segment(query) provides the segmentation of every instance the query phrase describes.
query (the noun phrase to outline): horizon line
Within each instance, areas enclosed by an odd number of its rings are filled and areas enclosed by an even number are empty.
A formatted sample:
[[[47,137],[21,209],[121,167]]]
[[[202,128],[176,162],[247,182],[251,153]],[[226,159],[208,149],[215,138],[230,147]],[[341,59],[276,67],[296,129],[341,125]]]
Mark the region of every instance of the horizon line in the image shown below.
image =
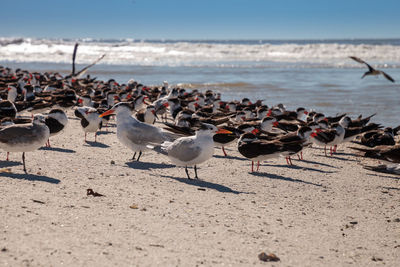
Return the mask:
[[[84,39],[103,40],[125,40],[129,39],[136,40],[161,41],[180,41],[184,40],[189,41],[324,41],[347,40],[396,40],[400,39],[400,37],[363,37],[341,38],[337,37],[333,38],[228,38],[224,39],[210,38],[149,38],[117,37],[57,37],[37,37],[11,36],[1,36],[0,34],[0,38],[6,38],[39,39],[50,39],[48,40],[57,39],[61,39],[80,40]]]

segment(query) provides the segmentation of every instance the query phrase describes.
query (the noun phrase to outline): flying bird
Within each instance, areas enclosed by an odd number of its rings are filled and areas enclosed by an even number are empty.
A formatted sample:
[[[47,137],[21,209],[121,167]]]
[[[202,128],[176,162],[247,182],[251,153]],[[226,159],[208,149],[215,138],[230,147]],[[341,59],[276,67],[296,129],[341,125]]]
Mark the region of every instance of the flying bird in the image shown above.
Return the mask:
[[[393,78],[386,73],[380,70],[375,69],[368,64],[368,63],[361,59],[357,57],[352,56],[348,57],[354,60],[359,63],[364,64],[368,67],[368,71],[364,73],[362,77],[360,78],[364,78],[365,76],[372,75],[378,75],[382,74],[385,78],[394,83],[395,81]]]

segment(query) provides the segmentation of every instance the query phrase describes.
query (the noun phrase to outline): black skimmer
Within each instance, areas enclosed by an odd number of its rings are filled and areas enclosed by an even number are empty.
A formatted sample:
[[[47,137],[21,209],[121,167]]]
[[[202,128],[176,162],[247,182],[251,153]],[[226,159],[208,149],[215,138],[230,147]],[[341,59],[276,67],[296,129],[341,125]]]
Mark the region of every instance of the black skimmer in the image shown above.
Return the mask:
[[[170,110],[170,114],[173,119],[175,119],[179,112],[183,110],[183,109],[178,98],[170,98],[172,99],[168,99],[169,108]]]
[[[272,139],[288,145],[286,146],[285,147],[286,151],[281,154],[286,157],[286,160],[289,165],[293,165],[290,157],[293,155],[300,153],[299,159],[303,159],[302,151],[304,147],[310,146],[311,142],[310,138],[313,131],[310,127],[306,126],[302,126],[295,132],[294,132],[275,137],[276,138]]]
[[[345,130],[345,134],[342,143],[349,142],[355,139],[355,137],[362,133],[372,130],[379,129],[380,125],[373,123],[368,124],[368,125],[356,127],[352,127],[348,126],[351,124],[351,120],[348,116],[344,116],[339,122],[339,123]]]
[[[95,142],[97,142],[97,132],[102,126],[102,120],[99,116],[100,114],[97,110],[97,109],[90,107],[77,107],[75,111],[75,116],[81,119],[81,125],[85,134],[85,143],[87,140],[86,138],[87,134],[92,132],[95,133]]]
[[[186,174],[188,179],[191,179],[188,171],[187,167],[194,166],[195,178],[198,179],[197,170],[197,165],[202,163],[206,161],[212,157],[214,153],[214,145],[213,136],[216,134],[231,134],[231,132],[227,130],[223,129],[219,129],[215,126],[210,124],[202,124],[200,128],[196,132],[195,136],[183,137],[179,138],[172,142],[165,142],[158,146],[153,147],[154,150],[160,153],[167,155],[172,162],[173,163],[178,166],[184,166]]]
[[[224,129],[231,132],[231,134],[226,133],[217,133],[213,135],[213,139],[215,146],[220,147],[222,147],[221,148],[226,158],[227,154],[225,150],[225,147],[232,143],[236,141],[236,140],[240,135],[244,133],[243,131],[233,127],[226,126],[222,126],[221,129]]]
[[[154,124],[156,120],[157,116],[156,114],[154,105],[149,105],[144,109],[140,110],[136,113],[136,117],[139,121],[144,122],[148,124]]]
[[[11,118],[15,118],[17,114],[17,110],[15,106],[12,101],[6,100],[1,100],[0,103],[0,118],[4,118],[6,117]]]
[[[278,141],[271,141],[259,140],[255,134],[251,133],[245,133],[239,138],[238,145],[238,150],[240,154],[252,161],[251,171],[254,172],[254,161],[257,161],[257,172],[259,168],[259,162],[265,160],[278,157],[280,156],[283,150],[284,144]]]
[[[144,108],[145,108],[146,103],[145,100],[148,99],[148,96],[144,95],[140,95],[136,97],[133,101],[134,105],[134,109],[137,111],[142,110]]]
[[[398,164],[383,164],[375,166],[363,165],[363,169],[364,168],[368,170],[384,173],[391,174],[400,175],[400,165]]]
[[[363,134],[361,136],[360,142],[358,142],[352,141],[355,143],[363,145],[369,147],[374,147],[384,145],[395,145],[395,141],[394,137],[396,133],[394,131],[391,127],[388,127],[382,130],[374,130],[366,132]]]
[[[361,114],[357,119],[353,120],[346,116],[342,118],[339,122],[339,123],[344,122],[348,124],[347,128],[348,127],[362,127],[367,125],[367,124],[373,116],[377,115],[375,114],[373,114],[367,117],[363,118]]]
[[[364,78],[365,76],[374,75],[382,75],[388,80],[394,83],[395,81],[393,78],[386,73],[380,70],[378,70],[372,67],[366,62],[358,57],[350,56],[349,58],[353,59],[354,60],[359,63],[364,64],[368,67],[368,71],[364,73],[362,77],[360,78]]]
[[[378,146],[373,148],[369,148],[349,147],[352,149],[364,152],[364,157],[366,157],[380,159],[388,161],[395,163],[400,163],[400,145],[398,144],[399,145],[389,146]]]
[[[271,116],[275,117],[278,121],[282,120],[291,121],[302,121],[303,117],[309,113],[303,108],[301,107],[294,111],[285,111],[280,114],[276,115],[271,114],[272,112],[273,114],[272,109],[270,115]]]
[[[60,109],[52,109],[45,118],[45,123],[48,127],[50,131],[50,136],[53,136],[59,134],[65,128],[68,123],[68,118],[64,111]],[[50,142],[48,139],[47,146],[50,147]]]
[[[8,86],[7,91],[8,89],[7,100],[13,103],[16,101],[18,95],[18,91],[16,87],[12,86]]]
[[[311,134],[312,140],[312,142],[319,146],[323,146],[324,148],[325,156],[327,155],[326,152],[326,146],[331,146],[330,150],[330,154],[332,155],[334,151],[335,149],[336,151],[336,146],[342,142],[345,134],[345,130],[339,123],[332,128],[328,129],[318,129],[314,132]]]
[[[263,120],[263,119],[268,116],[267,115],[269,111],[268,106],[264,106],[266,105],[257,107],[256,111],[257,117],[259,120]]]
[[[158,99],[152,103],[155,107],[155,108],[157,115],[161,115],[160,116],[165,114],[169,105],[168,102],[169,99],[176,98],[178,95],[178,90],[174,88],[174,89],[171,90],[168,95],[164,95],[163,96],[161,92],[159,99]],[[166,90],[165,93],[166,94]],[[165,117],[164,119],[166,119]]]
[[[273,123],[273,127],[275,127],[282,130],[282,131],[289,132],[296,132],[303,124],[297,121],[277,121]]]
[[[139,161],[143,151],[148,150],[147,145],[157,144],[161,144],[165,141],[173,141],[176,137],[176,136],[159,128],[152,125],[141,122],[135,118],[131,116],[132,112],[132,108],[130,104],[126,102],[120,102],[115,105],[109,110],[101,114],[99,117],[101,117],[112,114],[116,114],[117,132],[117,136],[120,142],[124,145],[136,153],[133,156],[132,160],[134,160],[137,152],[139,152],[139,157],[138,155],[137,161]]]
[[[36,114],[33,119],[33,122],[28,124],[17,124],[8,126],[0,129],[0,148],[8,152],[22,152],[23,169],[25,173],[27,173],[26,169],[25,160],[25,152],[33,151],[39,148],[44,145],[47,141],[49,137],[50,133],[49,129],[45,123],[45,117],[42,115]]]

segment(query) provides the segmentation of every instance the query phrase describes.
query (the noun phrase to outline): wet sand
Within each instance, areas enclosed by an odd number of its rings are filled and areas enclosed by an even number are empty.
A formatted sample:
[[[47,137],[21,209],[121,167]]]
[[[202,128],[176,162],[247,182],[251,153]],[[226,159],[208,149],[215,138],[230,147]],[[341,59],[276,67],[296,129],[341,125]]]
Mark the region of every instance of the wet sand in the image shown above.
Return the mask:
[[[222,151],[216,148],[214,158],[199,166],[200,181],[187,180],[184,169],[173,167],[166,157],[151,151],[144,153],[140,162],[131,161],[132,153],[118,142],[114,127],[100,133],[95,144],[93,135],[89,135],[87,144],[78,120],[72,119],[64,133],[51,138],[52,147],[25,154],[29,176],[22,172],[21,153],[11,153],[9,162],[5,162],[6,153],[1,153],[0,167],[5,168],[0,175],[0,266],[223,266],[273,266],[398,266],[400,257],[400,193],[399,176],[375,173],[362,168],[361,163],[375,165],[376,161],[356,157],[350,149],[339,147],[339,154],[326,158],[318,147],[304,151],[304,161],[293,160],[294,166],[287,166],[284,157],[262,163],[260,172],[250,173],[251,162],[242,158],[234,146],[227,147],[228,157],[223,157]],[[275,253],[281,260],[276,263],[264,263],[257,258],[260,252]],[[88,187],[105,196],[101,197],[86,196]]]

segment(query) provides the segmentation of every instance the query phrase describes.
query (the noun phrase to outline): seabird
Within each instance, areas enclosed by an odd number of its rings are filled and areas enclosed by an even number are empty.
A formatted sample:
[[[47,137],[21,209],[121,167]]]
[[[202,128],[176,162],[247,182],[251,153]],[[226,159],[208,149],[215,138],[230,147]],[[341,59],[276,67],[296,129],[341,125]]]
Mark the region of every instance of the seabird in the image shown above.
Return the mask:
[[[152,125],[141,122],[132,116],[132,109],[131,105],[127,102],[120,102],[115,105],[109,110],[101,114],[99,117],[103,117],[112,114],[116,114],[117,133],[117,137],[120,142],[136,153],[133,156],[132,160],[134,160],[137,152],[139,152],[139,157],[138,155],[137,161],[139,161],[143,151],[148,150],[147,145],[154,144],[160,144],[166,141],[173,141],[176,137],[176,136],[157,127]]]
[[[49,137],[50,133],[49,129],[45,123],[45,117],[40,114],[35,115],[32,123],[27,124],[23,124],[11,125],[4,128],[0,129],[0,148],[8,152],[22,152],[23,169],[25,173],[27,173],[26,169],[25,160],[25,152],[33,151],[39,148],[45,144]]]
[[[319,129],[319,128],[314,132],[311,135],[313,143],[314,143],[319,146],[324,146],[325,157],[326,155],[327,157],[326,150],[326,146],[331,146],[330,151],[331,156],[336,150],[337,145],[341,143],[343,141],[345,133],[345,130],[339,123],[332,128],[328,129]],[[334,147],[334,149],[331,148]]]
[[[351,56],[348,57],[354,60],[359,63],[364,64],[368,67],[368,71],[364,73],[362,77],[360,78],[364,78],[365,76],[372,75],[378,75],[382,74],[386,79],[394,83],[395,81],[393,78],[386,73],[380,70],[375,69],[368,64],[368,63],[361,59],[357,57]]]
[[[197,165],[206,161],[212,157],[214,153],[214,143],[213,136],[216,134],[233,134],[229,131],[224,129],[219,129],[214,125],[203,123],[193,136],[179,138],[172,142],[165,142],[160,145],[152,148],[157,152],[167,155],[174,164],[178,166],[185,166],[185,171],[188,179],[191,179],[187,167],[194,166],[195,178],[198,179],[197,169]]]
[[[349,148],[364,152],[365,152],[363,156],[373,158],[380,159],[388,161],[395,163],[400,163],[400,146],[398,143],[397,145],[391,146],[385,146],[385,145],[372,148],[368,148],[350,147]]]
[[[94,132],[95,134],[95,143],[97,140],[97,132],[102,126],[102,120],[99,116],[100,114],[97,110],[97,109],[90,107],[78,107],[75,111],[75,116],[76,116],[81,119],[81,125],[85,133],[85,142],[87,141],[86,138],[88,132]]]
[[[156,120],[157,116],[156,114],[154,105],[149,105],[145,108],[140,110],[136,113],[136,117],[139,121],[144,122],[148,124],[154,124]]]
[[[52,109],[46,117],[45,119],[45,123],[48,127],[50,131],[50,136],[53,136],[60,133],[66,126],[68,123],[68,118],[64,111],[60,109]],[[50,147],[50,142],[48,139],[47,146]]]

